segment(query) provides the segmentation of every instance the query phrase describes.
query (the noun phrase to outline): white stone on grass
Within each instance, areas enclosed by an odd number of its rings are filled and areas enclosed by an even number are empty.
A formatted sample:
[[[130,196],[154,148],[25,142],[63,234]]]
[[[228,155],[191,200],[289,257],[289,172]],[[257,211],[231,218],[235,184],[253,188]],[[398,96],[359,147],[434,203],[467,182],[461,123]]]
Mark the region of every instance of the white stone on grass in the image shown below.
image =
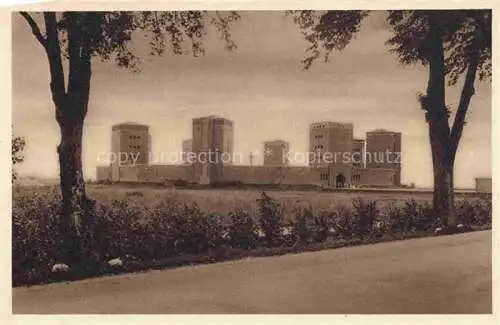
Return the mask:
[[[119,258],[114,258],[116,259],[112,259],[108,261],[108,265],[112,267],[119,267],[123,266],[123,263],[121,259]]]
[[[282,230],[282,235],[286,236],[291,235],[293,231],[293,227],[284,227]]]
[[[383,228],[384,224],[384,222],[379,220],[377,221],[375,221],[374,226],[374,228],[379,229]]]
[[[67,264],[61,263],[57,263],[52,266],[52,271],[53,273],[60,272],[67,272],[69,270],[69,266]]]

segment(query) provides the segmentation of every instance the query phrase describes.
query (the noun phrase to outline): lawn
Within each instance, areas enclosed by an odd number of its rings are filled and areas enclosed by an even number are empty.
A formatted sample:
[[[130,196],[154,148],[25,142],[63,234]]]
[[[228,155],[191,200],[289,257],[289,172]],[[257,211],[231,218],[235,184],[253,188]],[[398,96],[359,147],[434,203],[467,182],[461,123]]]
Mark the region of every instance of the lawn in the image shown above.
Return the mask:
[[[257,206],[256,202],[263,190],[253,189],[196,189],[168,188],[140,185],[136,186],[104,185],[89,184],[86,189],[89,196],[101,203],[108,204],[115,200],[124,200],[139,206],[153,206],[163,201],[175,199],[178,203],[189,204],[196,202],[202,211],[226,216],[238,208],[256,215]],[[419,203],[432,202],[432,192],[416,192],[408,193],[396,192],[392,193],[371,191],[361,192],[325,192],[310,190],[266,190],[273,198],[280,202],[285,219],[291,219],[299,208],[311,206],[314,211],[318,212],[332,210],[341,207],[348,207],[352,205],[352,200],[360,197],[366,201],[377,201],[377,209],[384,210],[390,205],[400,207],[406,202],[412,199]],[[17,195],[25,195],[29,193],[34,193],[52,196],[58,191],[58,186],[17,186],[12,193],[14,201]],[[457,195],[457,200],[461,199],[462,195]]]
[[[189,203],[196,202],[203,212],[220,214],[226,216],[229,212],[233,212],[238,208],[255,214],[257,208],[256,201],[260,196],[262,190],[254,189],[193,189],[140,187],[136,188],[104,185],[89,185],[88,190],[88,195],[102,203],[108,203],[114,200],[128,199],[139,204],[152,205],[169,198],[174,198],[181,203]],[[432,193],[428,192],[414,193],[406,193],[396,192],[392,193],[371,191],[361,192],[334,192],[283,190],[265,190],[276,200],[281,203],[284,215],[286,219],[294,215],[297,208],[310,206],[316,211],[332,210],[342,206],[348,207],[352,205],[352,200],[360,197],[366,201],[376,201],[378,209],[383,210],[389,205],[399,206],[412,199],[419,203],[432,202]],[[463,196],[457,195],[459,201]]]

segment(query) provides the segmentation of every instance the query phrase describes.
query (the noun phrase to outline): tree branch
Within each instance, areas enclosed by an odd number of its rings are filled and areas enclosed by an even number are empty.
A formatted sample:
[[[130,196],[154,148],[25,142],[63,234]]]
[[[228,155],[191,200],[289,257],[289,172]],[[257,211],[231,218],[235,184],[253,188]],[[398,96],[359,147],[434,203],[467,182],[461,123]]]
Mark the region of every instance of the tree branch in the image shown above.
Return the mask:
[[[466,115],[469,107],[470,101],[475,92],[474,87],[474,83],[478,66],[478,60],[477,56],[474,56],[469,63],[463,88],[461,93],[459,105],[457,111],[455,115],[454,121],[451,132],[450,157],[454,160],[465,122]]]
[[[67,93],[72,94],[76,91],[78,91],[79,85],[79,80],[81,57],[82,31],[80,13],[74,12],[68,12],[66,18],[67,27],[68,53],[69,67],[68,78]]]
[[[76,13],[72,12],[68,13],[67,20],[68,25],[67,29],[68,33],[69,71],[67,93],[72,102],[71,108],[75,117],[77,116],[82,119],[86,117],[90,89],[91,67],[91,36],[86,28],[90,23],[90,17],[91,13]]]
[[[426,95],[421,100],[422,108],[426,111],[426,115],[429,126],[429,134],[434,172],[436,178],[436,172],[443,168],[448,162],[449,158],[447,154],[450,146],[450,128],[448,120],[448,114],[445,102],[445,66],[443,42],[442,36],[439,29],[438,17],[434,16],[429,19],[430,27],[430,31],[425,45],[425,55],[429,63],[429,76]],[[434,187],[439,186],[435,179]]]
[[[58,35],[56,15],[55,12],[45,12],[44,15],[45,23],[47,31],[47,43],[46,50],[49,63],[51,80],[50,87],[52,94],[52,98],[56,107],[56,119],[60,122],[63,112],[62,108],[63,108],[66,98],[63,65],[62,67],[61,49]]]
[[[25,19],[31,28],[33,34],[42,46],[45,48],[47,47],[47,41],[42,34],[40,29],[39,27],[31,16],[26,12],[20,12],[21,16]]]

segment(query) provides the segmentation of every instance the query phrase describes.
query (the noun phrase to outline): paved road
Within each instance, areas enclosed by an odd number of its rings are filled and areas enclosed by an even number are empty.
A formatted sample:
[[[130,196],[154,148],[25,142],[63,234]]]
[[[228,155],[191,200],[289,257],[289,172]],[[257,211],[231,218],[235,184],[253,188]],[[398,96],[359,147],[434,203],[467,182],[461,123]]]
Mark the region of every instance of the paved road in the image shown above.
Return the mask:
[[[492,308],[491,267],[491,231],[451,236],[412,240],[277,257],[260,258],[231,262],[133,274],[106,277],[75,282],[68,284],[64,283],[13,290],[13,312],[45,314],[98,313],[144,314],[149,313],[325,313],[333,314],[408,313],[491,313]]]

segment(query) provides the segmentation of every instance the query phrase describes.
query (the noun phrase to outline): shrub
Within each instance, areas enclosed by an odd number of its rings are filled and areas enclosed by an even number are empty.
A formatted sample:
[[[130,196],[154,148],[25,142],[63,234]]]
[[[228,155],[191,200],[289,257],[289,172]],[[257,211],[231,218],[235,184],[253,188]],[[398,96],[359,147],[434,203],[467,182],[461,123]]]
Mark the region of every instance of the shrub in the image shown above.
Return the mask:
[[[177,229],[176,225],[183,223],[183,217],[181,212],[181,208],[177,201],[176,197],[169,197],[154,206],[149,217],[144,220],[142,229],[140,227],[138,239],[143,252],[150,259],[158,259],[175,256],[179,254],[176,245],[178,238]]]
[[[421,231],[426,232],[435,229],[439,221],[435,216],[433,206],[429,202],[425,202],[419,205],[418,214],[415,223],[415,227],[416,231]]]
[[[469,201],[464,200],[459,202],[456,207],[457,215],[457,219],[458,223],[462,223],[464,225],[470,225],[481,226],[491,224],[492,220],[492,200],[476,199],[475,200]]]
[[[267,246],[271,247],[281,245],[282,240],[283,217],[280,208],[280,204],[266,194],[267,193],[262,191],[261,198],[257,199],[259,215],[259,224],[261,229],[265,235],[265,241]]]
[[[222,217],[214,214],[204,215],[197,204],[193,203],[192,205],[185,205],[180,218],[175,218],[171,224],[175,232],[174,237],[176,240],[178,251],[180,253],[196,254],[205,252],[223,242],[223,236],[225,228],[222,222]]]
[[[423,204],[419,204],[416,200],[412,199],[405,202],[402,212],[404,216],[408,223],[408,231],[429,231],[434,229],[437,225],[439,220],[434,216],[434,212],[432,206],[428,203]]]
[[[314,242],[315,225],[314,223],[315,219],[312,211],[312,207],[310,206],[305,208],[297,210],[296,214],[295,219],[292,223],[292,233],[296,240],[301,244],[308,244]]]
[[[373,228],[375,222],[378,218],[378,212],[377,205],[376,201],[370,201],[366,202],[361,198],[356,198],[351,202],[353,202],[354,212],[354,235],[359,238],[365,238],[372,234]]]
[[[225,224],[222,216],[215,214],[205,214],[196,203],[181,205],[175,196],[170,196],[151,207],[141,203],[141,199],[129,197],[124,200],[117,200],[104,204],[96,203],[83,219],[92,224],[89,232],[93,234],[95,246],[91,247],[91,256],[97,256],[96,262],[79,265],[69,264],[69,271],[56,274],[50,270],[54,264],[63,262],[58,259],[58,220],[61,198],[56,186],[48,191],[40,191],[36,188],[27,192],[14,187],[12,213],[12,271],[14,285],[39,283],[54,279],[73,279],[77,277],[100,274],[103,270],[108,272],[111,268],[116,272],[137,269],[146,265],[160,265],[165,257],[170,265],[205,262],[252,255],[271,255],[317,249],[321,247],[340,247],[366,243],[368,239],[378,241],[378,236],[387,235],[386,239],[399,239],[417,236],[420,232],[434,230],[436,223],[430,203],[419,204],[414,200],[407,201],[401,208],[390,205],[380,214],[376,201],[365,201],[360,198],[354,199],[352,207],[340,206],[332,210],[315,213],[310,205],[297,211],[290,225],[286,228],[283,218],[283,206],[264,192],[257,201],[258,210],[256,217],[241,209],[229,214],[229,224]],[[457,202],[457,212],[458,222],[463,224],[462,231],[491,226],[492,214],[492,201],[478,198],[473,200]],[[123,266],[112,268],[106,263],[110,261],[123,261]],[[252,253],[244,252],[253,249]],[[258,233],[264,236],[260,239]]]
[[[492,200],[490,199],[484,199],[482,200],[478,200],[476,206],[474,223],[477,225],[485,226],[486,225],[491,226],[492,222]]]
[[[353,237],[355,232],[355,219],[354,214],[352,210],[343,206],[340,206],[335,213],[333,225],[336,234],[342,238],[349,239]]]
[[[230,223],[228,232],[231,244],[232,247],[244,249],[254,249],[257,245],[258,237],[257,232],[258,228],[253,218],[246,212],[240,209],[237,209],[236,212],[229,214],[230,218]]]
[[[331,230],[334,224],[333,220],[334,218],[332,213],[324,212],[315,215],[311,206],[308,207],[297,211],[295,221],[292,223],[294,236],[297,242],[301,244],[307,244],[324,242],[332,235]]]
[[[50,277],[51,267],[56,261],[58,254],[56,242],[58,231],[58,217],[60,210],[60,205],[58,200],[52,201],[50,196],[40,195],[35,195],[31,196],[22,196],[13,201],[12,212],[12,269],[13,283],[22,283],[33,284],[45,280]]]
[[[100,251],[101,258],[110,259],[126,255],[127,254],[134,255],[138,255],[146,253],[138,249],[138,243],[137,238],[140,231],[140,218],[141,212],[138,207],[131,204],[130,201],[120,200],[115,200],[109,205],[99,205],[96,207],[97,215],[94,226],[95,234],[94,238],[96,245]]]
[[[388,225],[388,231],[393,234],[401,233],[407,235],[413,232],[426,232],[434,230],[437,227],[438,221],[435,217],[432,206],[427,202],[421,204],[413,199],[405,202],[403,208],[398,208],[391,204],[386,208],[385,213]]]
[[[471,225],[475,223],[475,215],[476,213],[474,205],[472,204],[468,201],[461,201],[456,205],[457,221],[457,222],[462,224],[465,225]]]
[[[204,252],[208,251],[220,246],[225,245],[229,242],[227,236],[228,231],[226,226],[223,221],[224,217],[218,214],[212,213],[207,215],[202,215],[199,226],[198,230],[199,230],[200,239],[198,243],[199,251]]]
[[[315,242],[321,242],[325,241],[330,237],[331,233],[331,229],[333,229],[333,214],[328,212],[323,212],[314,216],[314,227],[313,236]]]
[[[388,225],[389,232],[393,234],[398,233],[402,233],[406,234],[412,230],[413,224],[413,219],[403,212],[403,210],[397,207],[391,204],[386,207],[385,214]]]

